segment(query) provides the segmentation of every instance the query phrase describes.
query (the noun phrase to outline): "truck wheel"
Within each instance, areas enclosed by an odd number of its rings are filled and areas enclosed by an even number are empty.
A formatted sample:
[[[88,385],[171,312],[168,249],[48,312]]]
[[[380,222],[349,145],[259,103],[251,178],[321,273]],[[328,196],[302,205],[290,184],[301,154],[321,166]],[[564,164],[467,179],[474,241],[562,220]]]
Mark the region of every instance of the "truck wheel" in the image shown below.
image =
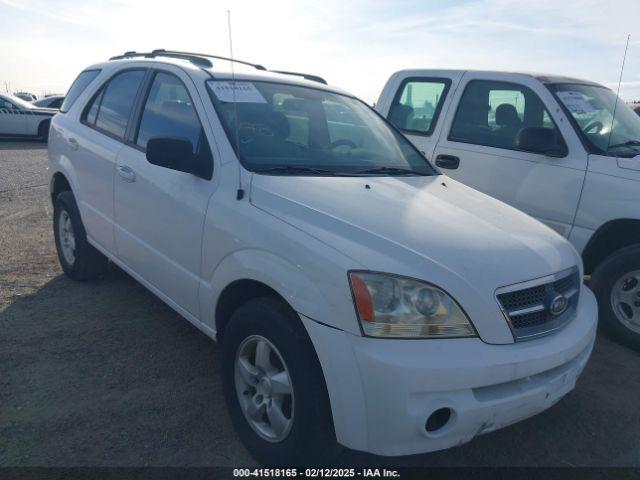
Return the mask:
[[[75,280],[89,280],[100,276],[104,271],[108,262],[107,258],[89,244],[86,238],[86,232],[82,223],[74,196],[71,191],[64,191],[57,196],[54,205],[54,235],[59,261],[65,274]]]
[[[632,245],[616,252],[607,257],[595,270],[592,276],[590,287],[595,293],[598,300],[600,323],[604,331],[617,341],[640,351],[640,245]]]
[[[266,465],[312,465],[326,462],[339,452],[332,424],[330,406],[322,371],[313,346],[297,315],[290,307],[276,297],[261,297],[249,301],[234,313],[225,331],[222,348],[223,362],[222,376],[226,402],[233,422],[242,442],[256,460]]]
[[[40,137],[44,142],[48,142],[48,141],[50,122],[49,120],[44,120],[46,121],[41,122],[38,129],[38,137]]]

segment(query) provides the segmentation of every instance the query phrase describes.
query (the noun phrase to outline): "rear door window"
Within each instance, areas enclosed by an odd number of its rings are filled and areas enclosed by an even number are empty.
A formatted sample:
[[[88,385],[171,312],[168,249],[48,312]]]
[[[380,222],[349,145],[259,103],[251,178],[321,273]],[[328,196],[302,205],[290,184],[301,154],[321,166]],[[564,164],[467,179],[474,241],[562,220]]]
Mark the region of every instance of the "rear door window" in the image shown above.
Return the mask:
[[[128,70],[116,75],[95,95],[85,111],[83,118],[84,123],[91,125],[102,131],[120,139],[124,138],[127,126],[137,93],[145,74],[145,70]]]
[[[428,135],[432,133],[435,126],[451,83],[451,79],[433,78],[407,78],[402,83],[396,95],[387,118],[399,129],[407,132]]]

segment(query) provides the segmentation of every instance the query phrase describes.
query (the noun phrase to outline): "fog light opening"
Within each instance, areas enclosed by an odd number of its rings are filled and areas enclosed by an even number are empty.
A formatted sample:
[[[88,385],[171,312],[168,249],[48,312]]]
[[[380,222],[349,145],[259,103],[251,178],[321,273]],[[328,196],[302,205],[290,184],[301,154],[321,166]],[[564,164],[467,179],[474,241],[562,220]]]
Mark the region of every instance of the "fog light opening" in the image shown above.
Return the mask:
[[[432,434],[436,433],[443,429],[449,422],[452,418],[453,414],[451,409],[447,407],[435,410],[428,418],[425,424],[425,429],[427,433]]]

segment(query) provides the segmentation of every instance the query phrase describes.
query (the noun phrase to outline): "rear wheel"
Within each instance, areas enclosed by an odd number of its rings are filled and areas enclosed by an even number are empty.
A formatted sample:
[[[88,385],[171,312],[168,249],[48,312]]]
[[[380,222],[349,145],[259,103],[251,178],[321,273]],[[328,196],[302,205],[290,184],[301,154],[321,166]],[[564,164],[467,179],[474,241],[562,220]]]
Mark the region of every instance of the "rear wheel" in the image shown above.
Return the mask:
[[[108,259],[87,242],[86,232],[82,223],[74,196],[71,191],[64,191],[57,196],[54,205],[54,235],[59,261],[66,275],[75,280],[89,280],[100,276],[104,271],[108,263]]]
[[[223,336],[223,381],[226,401],[235,427],[244,445],[259,462],[269,465],[310,465],[329,462],[338,451],[331,419],[331,412],[323,375],[313,346],[297,315],[280,299],[273,297],[262,297],[249,301],[234,313]]]
[[[634,245],[620,250],[607,257],[594,271],[590,285],[598,298],[600,322],[604,331],[617,341],[633,348],[640,350],[640,245]]]

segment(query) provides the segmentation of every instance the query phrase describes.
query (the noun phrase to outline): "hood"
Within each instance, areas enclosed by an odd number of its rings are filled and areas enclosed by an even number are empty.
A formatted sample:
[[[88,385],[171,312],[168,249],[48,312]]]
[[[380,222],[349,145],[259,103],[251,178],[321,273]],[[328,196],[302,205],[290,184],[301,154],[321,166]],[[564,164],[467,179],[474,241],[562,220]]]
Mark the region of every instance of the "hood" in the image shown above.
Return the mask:
[[[251,193],[252,204],[297,227],[353,259],[361,268],[409,276],[434,283],[459,299],[474,294],[492,307],[498,316],[502,317],[495,298],[495,290],[500,287],[541,277],[579,264],[579,257],[571,245],[562,237],[531,217],[501,202],[442,175],[426,177],[305,177],[253,175]]]

